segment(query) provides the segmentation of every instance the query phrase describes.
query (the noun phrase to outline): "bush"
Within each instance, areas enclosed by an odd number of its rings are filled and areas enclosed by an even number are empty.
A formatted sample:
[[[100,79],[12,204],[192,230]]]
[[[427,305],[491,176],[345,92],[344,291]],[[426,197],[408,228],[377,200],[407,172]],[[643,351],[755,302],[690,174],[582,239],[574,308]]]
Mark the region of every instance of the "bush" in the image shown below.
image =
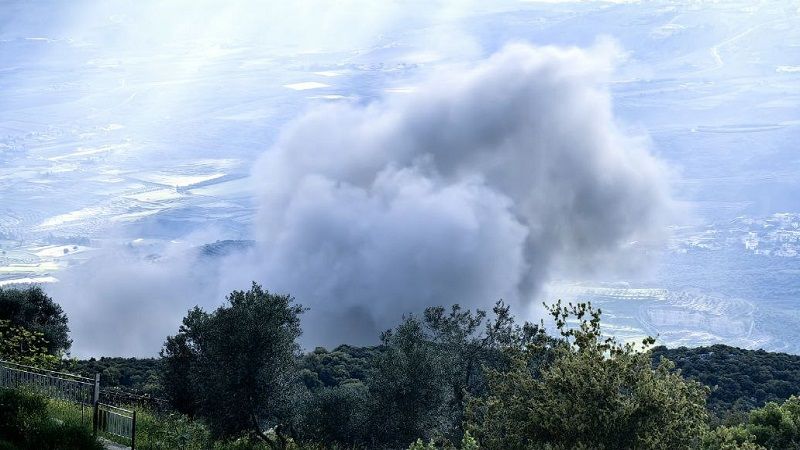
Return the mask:
[[[755,442],[765,447],[779,449],[800,448],[800,397],[793,396],[781,404],[770,402],[762,408],[751,411],[748,422],[745,426],[746,430],[756,437]]]
[[[190,419],[182,414],[174,414],[158,415],[143,409],[137,409],[137,448],[144,450],[197,450],[210,448],[213,442],[208,429],[203,423]]]
[[[19,450],[19,448],[8,442],[3,440],[0,440],[0,450]]]
[[[28,392],[5,389],[0,389],[0,437],[12,443],[22,443],[38,424],[44,423],[47,419],[47,403],[44,398]]]
[[[48,415],[48,400],[34,392],[0,389],[0,448],[34,450],[103,450],[103,446],[93,437],[89,429],[76,423],[58,421]]]
[[[70,423],[58,423],[51,419],[35,428],[28,439],[27,448],[39,450],[101,450],[105,448],[98,442],[87,428],[78,424]]]

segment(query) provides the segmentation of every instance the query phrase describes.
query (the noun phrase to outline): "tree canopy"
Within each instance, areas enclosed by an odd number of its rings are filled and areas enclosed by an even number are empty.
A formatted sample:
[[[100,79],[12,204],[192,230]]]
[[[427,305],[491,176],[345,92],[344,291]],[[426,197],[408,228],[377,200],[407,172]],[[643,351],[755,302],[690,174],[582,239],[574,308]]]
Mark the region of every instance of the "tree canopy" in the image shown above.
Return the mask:
[[[510,370],[488,370],[488,395],[471,399],[468,412],[468,428],[485,449],[537,449],[541,448],[578,449],[671,449],[696,447],[706,429],[705,388],[699,383],[686,380],[670,370],[672,366],[665,360],[653,369],[646,349],[653,339],[645,339],[640,349],[603,336],[600,329],[600,311],[586,304],[563,306],[559,303],[549,309],[561,338],[529,346],[521,351],[514,351]],[[531,357],[544,351],[552,353],[552,359],[536,366],[530,364]],[[570,321],[577,321],[577,326],[567,326]]]
[[[0,319],[9,321],[11,326],[22,327],[30,331],[39,332],[45,340],[48,353],[59,356],[63,353],[68,352],[72,343],[69,337],[68,319],[62,308],[38,286],[34,286],[23,289],[0,289]]]
[[[696,380],[712,388],[708,400],[710,410],[723,420],[729,415],[742,415],[754,408],[762,407],[768,402],[781,402],[800,393],[800,356],[761,350],[749,350],[722,345],[692,348],[682,347],[669,349],[662,346],[653,348],[654,361],[662,356],[674,362],[684,377]]]
[[[217,437],[235,436],[243,432],[250,432],[270,443],[277,445],[265,430],[271,429],[276,439],[284,439],[283,429],[291,426],[290,411],[295,391],[295,364],[299,351],[296,340],[300,335],[300,316],[304,308],[294,303],[292,296],[272,294],[254,282],[248,291],[233,291],[227,298],[227,303],[210,314],[197,307],[187,314],[177,335],[168,338],[162,353],[166,367],[165,391],[177,408],[202,416],[209,424],[212,434]]]

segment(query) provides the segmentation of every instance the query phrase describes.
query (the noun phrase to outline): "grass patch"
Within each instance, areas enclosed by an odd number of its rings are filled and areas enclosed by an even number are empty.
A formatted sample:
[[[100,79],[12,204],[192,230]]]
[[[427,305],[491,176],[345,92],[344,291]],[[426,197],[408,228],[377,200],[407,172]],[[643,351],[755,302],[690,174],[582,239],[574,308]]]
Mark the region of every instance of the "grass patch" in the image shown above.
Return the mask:
[[[92,435],[92,408],[65,401],[48,398],[32,391],[0,389],[0,450],[102,450],[103,446]],[[190,419],[184,415],[173,413],[158,413],[144,408],[136,408],[137,414],[136,437],[136,448],[143,450],[268,450],[269,446],[257,439],[246,437],[224,441],[214,441],[207,426],[203,422]],[[126,446],[131,445],[128,439],[102,433],[101,437]],[[321,449],[323,446],[297,446],[293,449]]]

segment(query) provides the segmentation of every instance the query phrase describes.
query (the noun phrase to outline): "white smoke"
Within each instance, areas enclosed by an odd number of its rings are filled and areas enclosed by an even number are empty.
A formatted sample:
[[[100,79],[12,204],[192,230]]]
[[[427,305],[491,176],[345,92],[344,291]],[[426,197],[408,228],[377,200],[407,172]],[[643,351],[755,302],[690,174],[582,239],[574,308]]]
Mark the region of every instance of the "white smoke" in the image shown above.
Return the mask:
[[[288,126],[255,166],[259,207],[255,228],[259,251],[250,271],[240,267],[230,278],[241,283],[252,277],[277,290],[291,293],[311,309],[306,319],[306,342],[329,344],[375,340],[378,331],[389,326],[403,314],[429,305],[456,303],[485,307],[501,297],[516,304],[530,300],[558,263],[582,268],[607,258],[628,242],[653,240],[662,233],[664,219],[671,206],[664,169],[648,151],[643,138],[626,135],[615,122],[607,82],[619,50],[607,41],[588,49],[511,45],[475,66],[444,69],[407,95],[397,95],[369,105],[339,104],[316,109]]]
[[[303,316],[304,346],[370,343],[407,313],[421,311],[425,306],[451,304],[487,308],[500,297],[519,306],[529,304],[545,281],[566,266],[583,275],[592,265],[614,266],[637,252],[622,251],[632,241],[658,243],[672,207],[664,167],[648,152],[646,139],[626,133],[615,123],[607,82],[619,51],[606,41],[588,49],[512,45],[476,65],[444,68],[409,94],[396,94],[371,104],[339,103],[318,108],[290,124],[253,167],[258,211],[254,224],[255,246],[218,257],[200,257],[180,245],[153,261],[144,252],[108,248],[89,262],[64,274],[52,292],[70,314],[78,355],[153,355],[168,334],[173,334],[187,310],[197,304],[211,311],[232,289],[246,289],[253,279],[272,291],[291,294],[311,309]],[[185,241],[197,244],[213,240],[213,229]]]

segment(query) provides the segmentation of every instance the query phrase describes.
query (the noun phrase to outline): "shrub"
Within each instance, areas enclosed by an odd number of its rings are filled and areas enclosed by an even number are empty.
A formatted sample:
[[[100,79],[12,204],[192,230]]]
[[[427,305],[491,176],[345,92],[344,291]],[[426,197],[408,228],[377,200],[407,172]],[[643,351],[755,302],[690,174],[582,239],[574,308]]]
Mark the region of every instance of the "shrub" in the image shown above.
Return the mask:
[[[0,439],[5,441],[0,447],[39,450],[103,450],[103,446],[93,437],[89,429],[76,423],[58,421],[48,415],[48,400],[40,395],[33,392],[18,390],[0,389]]]

